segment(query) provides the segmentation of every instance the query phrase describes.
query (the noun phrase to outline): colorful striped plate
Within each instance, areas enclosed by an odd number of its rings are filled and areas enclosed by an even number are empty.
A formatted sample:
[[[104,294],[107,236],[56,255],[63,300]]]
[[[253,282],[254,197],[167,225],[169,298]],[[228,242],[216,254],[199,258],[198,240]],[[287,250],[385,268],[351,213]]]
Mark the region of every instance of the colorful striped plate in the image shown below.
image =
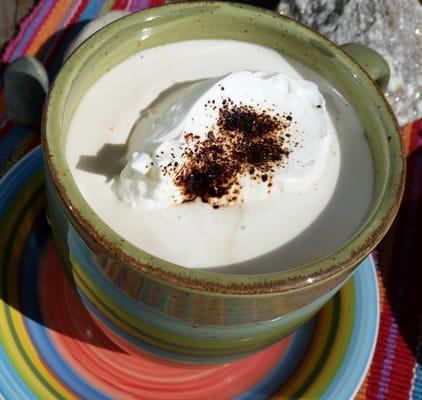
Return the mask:
[[[0,183],[0,398],[13,399],[71,399],[75,398],[94,399],[118,398],[151,399],[222,399],[227,398],[250,399],[298,397],[335,399],[352,397],[359,388],[371,359],[377,335],[379,317],[378,290],[374,264],[370,258],[365,260],[351,279],[317,316],[289,337],[267,349],[246,359],[220,365],[206,366],[190,366],[163,361],[148,355],[130,354],[121,349],[107,339],[90,318],[63,273],[45,216],[46,203],[42,173],[42,157],[40,148],[36,148],[13,168]]]

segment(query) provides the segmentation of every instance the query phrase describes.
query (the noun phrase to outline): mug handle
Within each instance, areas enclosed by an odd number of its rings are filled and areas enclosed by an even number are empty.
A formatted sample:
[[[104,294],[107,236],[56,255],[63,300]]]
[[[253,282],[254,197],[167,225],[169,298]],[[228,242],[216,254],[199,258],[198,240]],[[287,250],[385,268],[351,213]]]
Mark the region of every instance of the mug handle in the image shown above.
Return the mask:
[[[17,122],[32,128],[38,129],[41,123],[42,108],[49,88],[49,79],[45,67],[36,58],[29,56],[20,56],[7,67],[4,75],[5,89],[5,100],[7,112],[10,118]],[[64,57],[65,61],[77,47],[90,36],[98,30],[117,19],[127,15],[127,11],[114,10],[94,19],[87,24],[69,46]]]
[[[340,46],[341,48],[359,64],[378,85],[384,92],[386,90],[390,77],[390,69],[388,64],[384,58],[379,53],[364,45],[357,43],[347,43]]]
[[[27,56],[21,56],[13,61],[6,69],[4,75],[4,94],[7,113],[12,120],[32,128],[38,128],[40,124],[43,105],[46,97],[49,85],[49,78],[46,70],[42,63],[33,57]]]

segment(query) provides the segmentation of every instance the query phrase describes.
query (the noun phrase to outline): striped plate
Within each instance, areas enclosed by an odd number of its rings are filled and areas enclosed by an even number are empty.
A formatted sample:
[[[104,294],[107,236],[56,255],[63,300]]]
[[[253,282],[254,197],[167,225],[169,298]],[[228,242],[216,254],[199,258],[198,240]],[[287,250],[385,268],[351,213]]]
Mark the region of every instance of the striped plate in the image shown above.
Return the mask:
[[[215,366],[190,366],[166,362],[147,355],[130,354],[117,347],[104,336],[91,319],[63,274],[45,216],[46,201],[43,184],[41,150],[36,148],[12,169],[0,183],[0,398],[13,399],[71,399],[75,398],[94,399],[118,398],[155,399],[222,399],[227,398],[250,399],[297,397],[334,399],[352,397],[359,388],[371,359],[377,335],[379,317],[378,290],[374,265],[370,257],[364,261],[352,278],[316,317],[289,337],[259,353],[242,360]]]

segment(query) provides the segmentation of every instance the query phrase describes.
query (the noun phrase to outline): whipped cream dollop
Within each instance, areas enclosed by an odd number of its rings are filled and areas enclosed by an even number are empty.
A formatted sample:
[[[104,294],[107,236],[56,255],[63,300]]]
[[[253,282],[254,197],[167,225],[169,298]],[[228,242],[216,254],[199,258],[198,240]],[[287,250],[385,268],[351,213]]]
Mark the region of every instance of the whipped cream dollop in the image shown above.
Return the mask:
[[[328,117],[324,98],[313,82],[292,78],[280,73],[242,71],[232,73],[224,77],[176,84],[163,93],[141,113],[131,132],[127,145],[126,164],[114,186],[120,199],[132,205],[149,209],[162,208],[191,201],[201,201],[209,203],[214,208],[262,199],[284,191],[304,191],[321,176],[327,161],[333,132],[328,129]]]

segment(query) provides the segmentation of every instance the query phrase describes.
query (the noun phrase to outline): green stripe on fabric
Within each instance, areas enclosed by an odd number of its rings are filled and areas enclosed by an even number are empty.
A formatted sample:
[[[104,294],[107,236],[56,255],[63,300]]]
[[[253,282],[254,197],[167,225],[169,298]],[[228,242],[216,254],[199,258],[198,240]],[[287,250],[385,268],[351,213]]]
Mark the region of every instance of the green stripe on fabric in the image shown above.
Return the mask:
[[[105,1],[99,13],[99,15],[102,15],[110,11],[114,3],[114,0],[105,0]]]

